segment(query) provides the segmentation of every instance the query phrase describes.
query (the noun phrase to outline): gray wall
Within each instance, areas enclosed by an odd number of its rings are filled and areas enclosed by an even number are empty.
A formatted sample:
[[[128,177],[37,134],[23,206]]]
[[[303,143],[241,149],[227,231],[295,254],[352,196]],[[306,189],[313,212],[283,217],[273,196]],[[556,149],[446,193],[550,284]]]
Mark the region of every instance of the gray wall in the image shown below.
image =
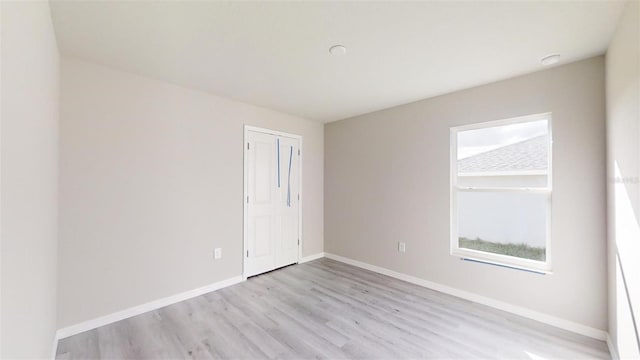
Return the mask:
[[[627,4],[607,54],[606,64],[607,124],[608,205],[609,282],[609,329],[613,342],[617,347],[622,358],[640,358],[640,341],[634,328],[640,326],[640,271],[640,173],[640,2],[632,1]],[[636,304],[634,309],[636,322],[634,326],[630,304]],[[626,280],[626,287],[622,277],[624,272]]]
[[[325,251],[551,315],[602,330],[607,330],[605,211],[605,130],[604,57],[597,57],[556,68],[332,123],[325,125]],[[540,275],[488,265],[461,261],[449,254],[449,127],[545,112],[553,112],[553,185],[552,230],[553,275]],[[406,242],[406,254],[396,252],[398,240]]]
[[[62,58],[60,229],[59,272],[59,326],[63,327],[240,275],[242,271],[243,221],[243,125],[247,124],[303,135],[303,257],[323,252],[323,124],[218,97],[208,94],[68,58]],[[213,261],[214,247],[222,247],[223,259]]]
[[[2,2],[1,17],[1,78],[1,185],[1,290],[2,294],[1,315],[2,342],[1,358],[51,358],[56,322],[56,288],[58,149],[58,93],[59,57],[47,1],[33,2]]]

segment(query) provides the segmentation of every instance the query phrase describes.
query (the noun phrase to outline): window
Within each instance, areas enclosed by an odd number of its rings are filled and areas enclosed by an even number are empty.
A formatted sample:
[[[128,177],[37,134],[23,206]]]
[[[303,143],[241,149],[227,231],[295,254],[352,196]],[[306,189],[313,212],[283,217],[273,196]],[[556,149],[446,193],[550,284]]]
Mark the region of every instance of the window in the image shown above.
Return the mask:
[[[550,224],[551,184],[551,114],[541,114],[451,128],[451,254],[462,258],[481,261],[536,271],[547,272],[551,269]]]

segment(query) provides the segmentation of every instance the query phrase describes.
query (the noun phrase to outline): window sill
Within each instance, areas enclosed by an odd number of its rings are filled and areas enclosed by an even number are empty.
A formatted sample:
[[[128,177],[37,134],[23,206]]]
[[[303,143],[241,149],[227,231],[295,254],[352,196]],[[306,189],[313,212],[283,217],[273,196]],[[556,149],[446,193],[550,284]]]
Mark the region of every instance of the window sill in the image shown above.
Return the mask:
[[[553,274],[552,270],[548,270],[536,267],[523,265],[514,264],[497,260],[493,260],[485,258],[479,256],[475,256],[464,253],[452,252],[451,255],[459,258],[460,260],[475,263],[495,266],[510,269],[532,273],[540,275],[551,275]]]

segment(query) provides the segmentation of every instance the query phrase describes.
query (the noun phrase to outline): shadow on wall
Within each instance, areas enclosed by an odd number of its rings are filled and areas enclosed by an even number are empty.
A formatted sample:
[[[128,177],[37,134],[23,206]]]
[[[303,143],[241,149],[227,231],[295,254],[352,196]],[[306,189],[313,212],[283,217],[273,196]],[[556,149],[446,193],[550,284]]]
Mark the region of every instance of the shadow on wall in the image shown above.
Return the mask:
[[[615,230],[616,260],[615,270],[616,282],[616,298],[618,349],[621,354],[640,354],[640,339],[638,325],[640,318],[640,263],[637,259],[640,255],[640,215],[634,209],[631,194],[637,194],[637,189],[640,185],[640,177],[624,177],[616,160],[615,163],[614,193]]]

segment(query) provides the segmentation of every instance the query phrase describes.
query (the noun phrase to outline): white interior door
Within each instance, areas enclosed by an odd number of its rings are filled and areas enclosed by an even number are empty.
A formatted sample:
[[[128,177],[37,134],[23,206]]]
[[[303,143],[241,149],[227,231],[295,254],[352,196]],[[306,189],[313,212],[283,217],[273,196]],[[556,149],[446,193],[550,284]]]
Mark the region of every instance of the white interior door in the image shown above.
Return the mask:
[[[300,211],[299,191],[300,187],[300,139],[250,130],[246,134],[246,189],[247,197],[246,201],[245,226],[246,235],[244,273],[246,277],[258,274],[298,262]]]
[[[298,153],[299,145],[299,141],[295,139],[283,137],[277,137],[276,142],[279,147],[279,165],[280,182],[277,193],[276,218],[277,223],[276,230],[276,267],[284,266],[298,262],[299,232],[299,157]]]

